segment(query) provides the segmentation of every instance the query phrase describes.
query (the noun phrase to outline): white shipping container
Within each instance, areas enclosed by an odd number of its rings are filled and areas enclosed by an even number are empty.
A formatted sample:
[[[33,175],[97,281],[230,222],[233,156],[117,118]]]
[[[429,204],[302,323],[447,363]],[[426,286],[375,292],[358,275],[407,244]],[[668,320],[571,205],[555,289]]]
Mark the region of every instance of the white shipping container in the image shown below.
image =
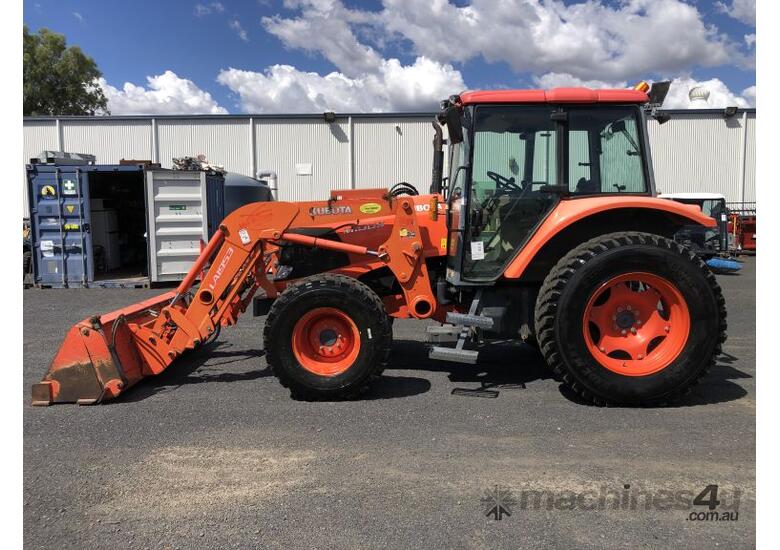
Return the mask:
[[[223,195],[224,179],[219,176],[210,176],[200,171],[177,171],[155,170],[146,172],[147,214],[148,218],[149,274],[151,283],[182,280],[200,254],[201,242],[207,242],[222,219],[224,211]]]

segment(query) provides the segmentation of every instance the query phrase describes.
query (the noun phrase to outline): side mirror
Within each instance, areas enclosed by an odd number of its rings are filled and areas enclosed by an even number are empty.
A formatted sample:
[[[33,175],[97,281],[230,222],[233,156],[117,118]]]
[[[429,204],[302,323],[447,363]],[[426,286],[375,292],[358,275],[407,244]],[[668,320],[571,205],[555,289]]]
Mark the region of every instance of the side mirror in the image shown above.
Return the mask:
[[[449,105],[440,116],[440,119],[447,125],[449,136],[449,142],[452,144],[462,143],[463,139],[463,133],[460,118],[460,108],[455,105]]]
[[[621,133],[626,131],[626,127],[625,122],[624,120],[620,120],[613,122],[611,125],[611,132],[614,133]]]

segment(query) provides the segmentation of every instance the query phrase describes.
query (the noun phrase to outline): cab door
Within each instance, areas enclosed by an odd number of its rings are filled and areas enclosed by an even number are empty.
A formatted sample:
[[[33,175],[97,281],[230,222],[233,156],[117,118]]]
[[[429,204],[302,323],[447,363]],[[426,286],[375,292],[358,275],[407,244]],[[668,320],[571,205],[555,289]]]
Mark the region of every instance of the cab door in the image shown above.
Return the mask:
[[[561,137],[565,135],[561,124],[553,119],[556,107],[532,105],[497,106],[485,105],[474,109],[470,177],[465,194],[466,202],[465,222],[463,231],[461,280],[476,282],[493,280],[501,275],[505,266],[515,255],[559,200],[558,196],[543,190],[543,186],[555,186],[558,182],[558,151]]]

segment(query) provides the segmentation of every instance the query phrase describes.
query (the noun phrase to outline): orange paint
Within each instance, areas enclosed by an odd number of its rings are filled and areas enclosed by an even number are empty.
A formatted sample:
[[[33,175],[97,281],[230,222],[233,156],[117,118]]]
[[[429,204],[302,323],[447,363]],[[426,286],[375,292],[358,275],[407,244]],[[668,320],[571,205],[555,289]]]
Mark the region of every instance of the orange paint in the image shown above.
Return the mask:
[[[693,224],[698,224],[708,227],[716,227],[715,219],[703,214],[698,206],[682,204],[672,201],[650,197],[620,196],[577,198],[562,200],[543,222],[528,242],[505,270],[504,277],[510,279],[519,278],[545,244],[564,229],[578,221],[593,215],[611,210],[630,209],[641,209],[661,211],[687,218]]]
[[[330,377],[336,376],[346,371],[353,365],[359,354],[361,346],[360,332],[353,320],[344,312],[335,308],[323,307],[310,310],[297,321],[293,329],[292,340],[292,349],[295,357],[306,370],[319,376]]]
[[[597,289],[590,298],[583,316],[582,328],[587,348],[596,361],[610,371],[627,376],[647,376],[660,371],[669,366],[680,354],[688,341],[691,320],[686,301],[676,286],[664,278],[645,272],[631,272],[612,278]],[[663,314],[658,308],[659,301],[663,307]]]

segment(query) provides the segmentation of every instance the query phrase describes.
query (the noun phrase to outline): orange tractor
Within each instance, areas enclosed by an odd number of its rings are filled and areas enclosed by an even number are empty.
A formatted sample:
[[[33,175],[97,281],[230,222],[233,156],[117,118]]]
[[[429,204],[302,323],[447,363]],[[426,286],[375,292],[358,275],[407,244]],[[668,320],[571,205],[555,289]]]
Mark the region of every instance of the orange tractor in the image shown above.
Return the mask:
[[[253,203],[229,214],[177,290],[111,313],[91,317],[72,326],[43,380],[32,388],[33,405],[67,402],[90,404],[114,398],[144,378],[164,371],[181,355],[218,337],[220,327],[232,325],[250,306],[259,315],[267,314],[263,336],[268,365],[295,398],[330,399],[356,396],[378,378],[388,362],[392,345],[392,318],[432,319],[442,324],[426,327],[437,336],[448,335],[451,345],[431,346],[430,358],[475,364],[481,347],[495,340],[519,339],[538,346],[551,369],[570,388],[592,403],[653,404],[672,400],[689,390],[714,362],[726,337],[726,305],[714,276],[696,254],[672,240],[677,228],[694,224],[710,227],[716,222],[696,207],[656,198],[646,128],[649,98],[646,87],[624,90],[559,89],[467,92],[444,101],[435,128],[431,193],[422,196],[406,182],[389,189],[334,190],[326,201]],[[444,175],[444,127],[447,131],[448,174]]]

